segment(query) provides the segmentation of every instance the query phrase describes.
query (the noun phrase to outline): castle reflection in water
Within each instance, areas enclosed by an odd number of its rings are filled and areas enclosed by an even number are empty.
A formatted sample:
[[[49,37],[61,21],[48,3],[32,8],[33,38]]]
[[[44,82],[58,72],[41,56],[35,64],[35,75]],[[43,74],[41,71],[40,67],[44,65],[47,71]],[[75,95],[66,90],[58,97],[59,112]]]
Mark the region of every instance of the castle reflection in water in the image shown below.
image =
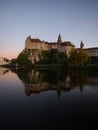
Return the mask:
[[[11,69],[1,68],[0,71],[0,106],[1,104],[0,111],[0,122],[1,122],[0,126],[1,130],[5,129],[12,130],[12,129],[23,130],[27,129],[28,130],[38,130],[43,129],[43,130],[48,128],[49,130],[58,128],[62,129],[62,127],[68,130],[73,128],[78,129],[93,128],[93,129],[97,126],[98,118],[98,73],[95,71],[91,71],[63,70],[59,70],[55,68],[55,70],[45,70],[39,69],[41,70],[35,69],[37,70],[31,69],[33,70],[21,69],[14,69],[16,68]]]
[[[16,69],[18,70],[10,70],[12,71],[16,73],[21,81],[22,81],[24,85],[24,89],[27,96],[30,96],[32,94],[38,94],[42,92],[50,90],[51,91],[56,91],[58,96],[63,92],[69,92],[74,89],[79,89],[81,93],[86,85],[87,86],[91,87],[95,90],[98,90],[98,74],[96,72],[92,72],[72,71],[50,70],[37,70],[33,69],[28,71],[29,70],[20,69]],[[9,70],[4,68],[1,68],[0,70],[0,74],[4,74],[8,72]]]
[[[56,91],[58,96],[63,92],[68,92],[74,89],[79,89],[81,93],[86,85],[87,86],[91,87],[96,90],[98,89],[98,74],[95,72],[90,72],[74,71],[69,71],[53,70],[34,70],[34,69],[29,71],[20,69],[15,71],[22,82],[23,82],[26,95],[29,96],[31,95],[29,94],[37,94],[46,91],[50,90],[52,91]]]

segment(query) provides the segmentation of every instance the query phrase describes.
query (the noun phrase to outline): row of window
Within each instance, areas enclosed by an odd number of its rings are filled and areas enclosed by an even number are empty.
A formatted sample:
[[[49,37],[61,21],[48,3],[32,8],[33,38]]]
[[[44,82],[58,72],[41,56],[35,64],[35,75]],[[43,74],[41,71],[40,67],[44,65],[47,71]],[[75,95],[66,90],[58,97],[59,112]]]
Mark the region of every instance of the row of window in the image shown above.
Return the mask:
[[[98,50],[86,50],[90,56],[98,56]]]

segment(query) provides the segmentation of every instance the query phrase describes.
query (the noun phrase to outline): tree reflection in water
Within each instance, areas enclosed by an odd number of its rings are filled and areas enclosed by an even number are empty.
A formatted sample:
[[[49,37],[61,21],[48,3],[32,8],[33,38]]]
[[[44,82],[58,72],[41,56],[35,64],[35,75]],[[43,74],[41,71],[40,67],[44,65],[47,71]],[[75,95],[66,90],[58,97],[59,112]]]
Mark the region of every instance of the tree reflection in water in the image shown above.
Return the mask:
[[[98,87],[98,74],[93,72],[89,72],[85,71],[86,72],[80,71],[78,71],[74,70],[76,71],[71,70],[67,71],[63,70],[38,70],[34,69],[30,70],[24,69],[17,69],[19,70],[14,70],[15,74],[16,72],[18,76],[23,83],[25,88],[25,92],[27,96],[31,96],[29,95],[35,93],[37,94],[44,91],[53,90],[57,91],[58,96],[60,96],[61,92],[67,91],[68,92],[77,87],[79,88],[82,93],[83,89],[84,85],[88,85],[91,84],[96,87]]]

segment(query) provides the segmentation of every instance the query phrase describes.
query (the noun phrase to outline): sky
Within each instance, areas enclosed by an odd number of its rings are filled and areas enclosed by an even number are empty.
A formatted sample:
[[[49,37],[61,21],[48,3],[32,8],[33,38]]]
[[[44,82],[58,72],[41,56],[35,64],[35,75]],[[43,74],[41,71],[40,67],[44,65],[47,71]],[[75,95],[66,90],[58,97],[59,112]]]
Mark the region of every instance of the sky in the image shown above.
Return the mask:
[[[56,42],[59,34],[60,33],[62,37],[62,41],[70,41],[76,46],[74,47],[79,47],[80,45],[81,40],[82,40],[84,44],[84,48],[97,47],[98,47],[98,0],[0,0],[0,57],[11,58],[16,58],[19,54],[24,48],[25,46],[25,40],[30,34],[32,38],[38,38],[41,40],[43,40],[51,42]]]

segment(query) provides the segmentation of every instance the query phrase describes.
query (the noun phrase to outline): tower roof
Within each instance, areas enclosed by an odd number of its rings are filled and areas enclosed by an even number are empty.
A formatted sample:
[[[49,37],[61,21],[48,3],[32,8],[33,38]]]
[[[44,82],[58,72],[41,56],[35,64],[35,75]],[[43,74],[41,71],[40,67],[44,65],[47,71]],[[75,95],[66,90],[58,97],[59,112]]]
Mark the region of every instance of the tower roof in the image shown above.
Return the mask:
[[[61,34],[59,34],[57,42],[60,43],[62,42],[62,39]]]

